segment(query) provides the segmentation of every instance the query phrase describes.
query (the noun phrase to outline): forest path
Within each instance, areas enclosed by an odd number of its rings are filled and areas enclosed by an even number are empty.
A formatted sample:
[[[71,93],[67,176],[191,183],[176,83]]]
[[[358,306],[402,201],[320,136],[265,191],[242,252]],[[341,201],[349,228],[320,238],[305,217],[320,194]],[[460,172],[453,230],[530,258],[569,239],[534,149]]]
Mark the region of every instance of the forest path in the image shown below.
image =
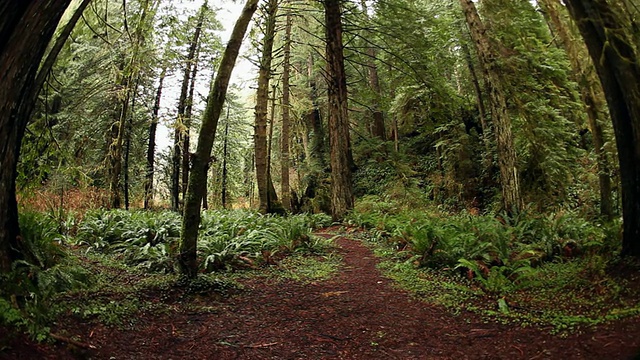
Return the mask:
[[[564,338],[553,336],[542,330],[483,322],[478,316],[464,312],[456,316],[442,308],[425,303],[394,286],[392,281],[382,276],[376,267],[378,260],[370,250],[357,241],[341,236],[337,241],[337,251],[344,260],[340,271],[328,280],[304,284],[295,281],[258,278],[243,281],[245,288],[241,293],[221,300],[201,298],[192,312],[184,303],[176,307],[176,311],[166,311],[160,314],[141,314],[131,328],[119,330],[99,325],[79,326],[75,334],[98,347],[87,357],[94,359],[396,359],[628,359],[640,343],[639,330],[633,321],[616,323]],[[74,358],[73,354],[65,350],[66,355],[50,356],[46,358]],[[212,306],[206,313],[201,307],[203,303]],[[333,237],[327,233],[319,236]]]

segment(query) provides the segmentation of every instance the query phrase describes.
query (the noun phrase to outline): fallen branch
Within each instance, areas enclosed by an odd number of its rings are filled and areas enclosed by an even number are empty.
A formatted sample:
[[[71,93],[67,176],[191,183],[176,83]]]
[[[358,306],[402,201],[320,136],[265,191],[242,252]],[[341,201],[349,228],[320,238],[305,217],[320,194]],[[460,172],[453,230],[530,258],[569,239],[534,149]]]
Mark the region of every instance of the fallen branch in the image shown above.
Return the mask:
[[[260,344],[252,345],[246,345],[245,348],[261,348],[273,346],[278,344],[277,342],[273,342],[273,343]]]
[[[73,345],[80,348],[89,349],[97,349],[97,347],[93,345],[77,341],[67,337],[62,336],[58,334],[52,333],[50,333],[50,335],[53,339]]]

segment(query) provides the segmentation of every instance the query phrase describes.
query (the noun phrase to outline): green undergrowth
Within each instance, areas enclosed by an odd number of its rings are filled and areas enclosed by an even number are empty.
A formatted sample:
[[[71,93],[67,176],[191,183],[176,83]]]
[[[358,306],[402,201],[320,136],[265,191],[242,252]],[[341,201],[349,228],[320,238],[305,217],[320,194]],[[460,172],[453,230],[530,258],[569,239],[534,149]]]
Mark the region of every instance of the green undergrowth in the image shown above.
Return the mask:
[[[0,279],[0,325],[26,332],[36,339],[44,341],[57,321],[63,329],[65,322],[97,322],[110,326],[134,327],[137,317],[145,312],[184,311],[213,311],[212,300],[242,292],[241,278],[267,276],[277,279],[291,279],[305,283],[325,279],[335,273],[340,261],[332,252],[332,241],[312,234],[315,229],[330,225],[331,219],[326,215],[266,216],[247,211],[207,211],[203,213],[198,245],[198,261],[201,266],[197,279],[183,279],[176,272],[177,247],[180,234],[180,216],[172,212],[114,211],[99,210],[86,213],[80,221],[71,224],[68,219],[44,213],[22,213],[20,220],[24,244],[32,255],[15,263],[15,269]]]
[[[497,214],[444,213],[435,209],[410,209],[378,197],[368,197],[358,202],[347,223],[367,229],[357,236],[370,245],[383,260],[380,267],[386,275],[427,302],[441,305],[455,312],[466,311],[474,312],[494,321],[549,327],[552,332],[570,332],[585,327],[640,314],[638,264],[619,258],[619,222],[607,223],[584,219],[572,212],[537,214],[525,211],[515,218]]]

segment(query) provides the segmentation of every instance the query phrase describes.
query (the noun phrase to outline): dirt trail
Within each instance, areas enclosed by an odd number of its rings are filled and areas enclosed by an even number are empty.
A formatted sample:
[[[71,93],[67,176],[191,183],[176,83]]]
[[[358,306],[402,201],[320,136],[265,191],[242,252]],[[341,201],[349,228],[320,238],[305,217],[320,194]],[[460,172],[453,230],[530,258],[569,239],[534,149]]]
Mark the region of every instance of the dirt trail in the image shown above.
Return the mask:
[[[405,292],[394,287],[391,281],[381,276],[376,267],[377,261],[370,251],[357,241],[341,237],[337,242],[344,260],[344,268],[330,280],[304,285],[295,282],[273,283],[263,279],[247,281],[244,292],[215,304],[210,313],[169,312],[163,315],[141,316],[132,330],[115,330],[103,327],[77,329],[79,335],[98,347],[89,357],[98,359],[388,359],[631,359],[640,345],[640,331],[634,320],[601,327],[596,330],[562,339],[536,329],[526,329],[492,323],[486,324],[472,314],[464,313],[458,316],[415,299]],[[44,358],[72,358],[71,352],[59,348],[57,355],[41,353]]]

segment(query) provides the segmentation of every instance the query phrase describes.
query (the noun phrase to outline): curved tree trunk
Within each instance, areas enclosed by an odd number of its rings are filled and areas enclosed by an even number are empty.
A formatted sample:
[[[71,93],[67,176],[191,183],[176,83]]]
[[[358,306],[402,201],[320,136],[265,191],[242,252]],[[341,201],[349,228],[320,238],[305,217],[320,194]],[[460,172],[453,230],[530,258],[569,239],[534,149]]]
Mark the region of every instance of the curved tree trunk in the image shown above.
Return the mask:
[[[567,6],[585,41],[603,87],[612,119],[618,152],[622,190],[623,230],[623,245],[622,254],[640,257],[640,86],[640,59],[634,49],[627,33],[628,29],[623,27],[624,21],[618,18],[617,13],[606,0],[566,0]]]
[[[0,71],[0,145],[0,272],[7,272],[11,270],[11,265],[14,260],[25,257],[23,244],[20,242],[16,193],[17,162],[19,158],[21,143],[30,116],[33,110],[39,88],[35,81],[39,67],[47,47],[62,16],[71,0],[23,0],[21,1],[5,1],[0,7]]]
[[[236,22],[229,41],[225,50],[215,79],[209,95],[198,139],[197,149],[193,156],[191,174],[189,178],[187,196],[185,203],[178,259],[180,271],[184,276],[195,277],[197,273],[197,240],[202,200],[206,190],[206,177],[211,158],[211,153],[218,122],[224,103],[230,78],[247,28],[254,13],[257,8],[258,0],[248,0],[244,7],[240,16]]]
[[[331,181],[331,214],[334,221],[342,220],[346,213],[353,208],[354,202],[353,198],[351,164],[351,151],[349,130],[346,75],[344,65],[340,0],[324,0],[326,35],[326,54],[328,69],[329,132],[330,137]]]

